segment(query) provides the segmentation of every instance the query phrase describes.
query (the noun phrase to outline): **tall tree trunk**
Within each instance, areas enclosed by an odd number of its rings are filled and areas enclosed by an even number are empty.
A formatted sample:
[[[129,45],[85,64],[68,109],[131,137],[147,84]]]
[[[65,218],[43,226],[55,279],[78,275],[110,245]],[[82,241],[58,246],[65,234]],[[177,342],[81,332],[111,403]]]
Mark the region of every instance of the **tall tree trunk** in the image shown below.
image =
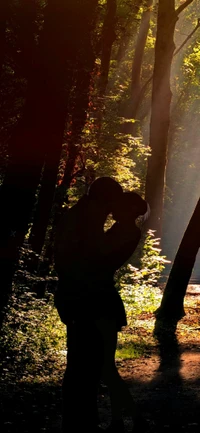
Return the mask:
[[[62,207],[64,200],[66,201],[67,192],[71,185],[72,180],[76,177],[78,170],[78,174],[83,173],[84,169],[84,165],[76,171],[75,167],[81,151],[81,134],[86,122],[91,80],[91,73],[94,67],[95,57],[91,43],[91,37],[88,41],[85,37],[85,48],[82,59],[79,56],[79,67],[77,68],[75,92],[73,102],[73,108],[71,114],[71,119],[72,123],[71,127],[70,136],[67,149],[68,155],[63,178],[61,185],[57,186],[53,209],[53,219],[52,230],[46,251],[46,256],[50,261],[52,260],[54,236],[57,224],[62,213]],[[87,55],[84,55],[87,51]]]
[[[118,66],[124,57],[128,46],[128,45],[130,41],[133,36],[133,34],[130,30],[130,22],[132,25],[133,20],[135,20],[135,27],[137,30],[137,23],[138,19],[134,17],[134,15],[136,16],[143,2],[143,0],[132,0],[132,6],[130,3],[130,9],[132,9],[133,16],[131,13],[130,16],[130,20],[127,20],[127,24],[125,28],[124,27],[121,33],[118,50],[116,56],[116,60],[118,64]]]
[[[140,101],[141,87],[141,76],[143,57],[150,25],[151,10],[153,2],[153,0],[146,0],[144,6],[144,10],[142,15],[140,27],[136,43],[133,62],[132,66],[131,87],[131,94],[129,104],[125,117],[128,119],[135,119]],[[133,124],[126,122],[123,128],[123,133],[133,133]]]
[[[17,43],[19,44],[20,52],[18,55],[21,67],[25,76],[29,76],[32,66],[34,51],[36,47],[35,40],[35,36],[37,29],[36,29],[37,9],[36,0],[29,0],[27,3],[27,0],[20,0],[19,6],[17,10]]]
[[[194,264],[195,264],[196,256],[200,246],[200,198],[195,209],[185,232],[177,252],[169,277],[165,288],[160,307],[156,312],[156,316],[158,319],[179,320],[185,315],[183,303],[187,288],[192,272]]]
[[[93,50],[91,40],[93,28],[95,24],[96,11],[97,1],[93,1],[91,6],[91,0],[85,5],[84,12],[80,10],[81,13],[76,17],[76,22],[82,35],[79,46],[77,48],[76,58],[73,70],[73,86],[74,90],[70,96],[70,114],[72,123],[70,133],[70,139],[68,143],[68,156],[62,188],[62,194],[59,192],[55,197],[56,205],[54,209],[60,214],[64,198],[63,195],[69,187],[72,179],[77,158],[80,152],[80,145],[78,146],[81,136],[82,130],[86,121],[89,96],[91,73],[94,67],[95,56]],[[40,254],[43,246],[51,209],[55,192],[55,187],[60,157],[61,147],[57,150],[55,147],[47,155],[38,203],[30,238],[31,245],[34,251]],[[59,140],[61,145],[62,135]],[[57,215],[55,219],[57,222]]]
[[[52,148],[52,153],[48,153],[45,160],[44,170],[41,181],[41,188],[40,190],[32,227],[31,233],[29,239],[29,243],[31,246],[32,250],[38,254],[41,254],[45,238],[50,213],[55,192],[55,188],[57,177],[60,158],[60,147],[56,148],[55,145],[53,150]]]
[[[100,76],[98,84],[98,96],[96,118],[96,123],[98,134],[102,133],[101,132],[101,127],[103,114],[104,98],[108,82],[109,69],[110,65],[111,52],[113,43],[116,38],[115,30],[116,22],[116,16],[117,4],[116,0],[107,0],[107,8],[102,30],[101,41],[101,57]]]
[[[116,0],[107,0],[107,9],[106,14],[103,25],[102,34],[102,38],[101,61],[100,74],[99,89],[99,93],[100,97],[104,96],[107,85],[111,54],[112,45],[116,38],[115,29],[117,4]]]
[[[175,10],[175,0],[170,0],[167,2],[164,0],[159,0],[158,8],[157,31],[155,49],[155,58],[153,80],[152,101],[151,110],[150,133],[150,141],[151,155],[148,159],[145,193],[146,199],[149,203],[151,208],[151,214],[148,223],[148,227],[156,231],[156,236],[161,238],[162,230],[162,220],[163,204],[165,184],[165,177],[167,158],[168,135],[170,119],[170,107],[172,94],[170,87],[170,76],[173,54],[175,49],[174,40],[174,32],[176,23],[180,13],[194,0],[186,0]]]
[[[0,257],[1,285],[0,308],[1,312],[6,302],[11,284],[14,266],[17,258],[18,248],[22,244],[35,198],[35,194],[39,181],[46,154],[52,151],[48,146],[55,146],[61,150],[62,136],[64,129],[67,105],[72,83],[72,73],[77,54],[77,50],[80,45],[80,39],[77,29],[77,22],[80,15],[80,0],[73,0],[63,3],[63,0],[49,0],[45,12],[44,27],[35,61],[29,78],[27,99],[23,118],[12,137],[9,148],[11,157],[8,169],[1,190],[0,198],[2,211],[0,217]],[[92,10],[94,2],[90,0],[84,0],[85,5],[90,4]]]
[[[8,18],[9,13],[10,1],[8,0],[2,0],[0,6],[0,78],[1,76],[4,59],[6,46],[6,22]]]
[[[155,50],[155,58],[153,82],[152,101],[150,128],[150,141],[151,155],[148,159],[148,163],[146,181],[146,199],[149,203],[151,208],[151,215],[147,224],[151,229],[156,230],[156,236],[161,237],[162,220],[163,200],[165,182],[166,159],[168,136],[170,117],[171,92],[170,87],[170,76],[173,53],[175,48],[174,41],[174,32],[176,23],[178,19],[175,8],[175,0],[170,0],[167,2],[164,0],[160,0],[158,6],[157,32]]]

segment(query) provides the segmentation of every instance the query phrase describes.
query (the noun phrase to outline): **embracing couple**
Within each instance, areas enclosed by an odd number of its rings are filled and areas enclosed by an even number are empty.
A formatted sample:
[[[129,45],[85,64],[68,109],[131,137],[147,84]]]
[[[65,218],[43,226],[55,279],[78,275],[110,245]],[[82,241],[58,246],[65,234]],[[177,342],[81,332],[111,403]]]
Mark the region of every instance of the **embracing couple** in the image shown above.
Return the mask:
[[[63,215],[58,225],[55,243],[55,265],[59,279],[58,288],[55,295],[55,304],[62,321],[67,327],[67,366],[63,382],[63,400],[62,433],[77,433],[83,431],[89,433],[95,433],[103,431],[99,424],[97,401],[98,389],[101,380],[107,385],[110,397],[112,418],[111,423],[106,431],[112,433],[123,433],[125,429],[123,419],[123,409],[132,418],[133,432],[144,431],[145,422],[139,415],[128,387],[119,374],[115,362],[115,354],[117,346],[117,335],[127,323],[125,310],[121,297],[115,287],[114,274],[131,256],[139,243],[141,232],[135,220],[142,215],[144,220],[148,217],[149,209],[147,202],[134,192],[124,192],[120,184],[110,177],[101,177],[94,181],[87,192],[78,202]],[[104,226],[109,214],[116,222],[106,232]]]

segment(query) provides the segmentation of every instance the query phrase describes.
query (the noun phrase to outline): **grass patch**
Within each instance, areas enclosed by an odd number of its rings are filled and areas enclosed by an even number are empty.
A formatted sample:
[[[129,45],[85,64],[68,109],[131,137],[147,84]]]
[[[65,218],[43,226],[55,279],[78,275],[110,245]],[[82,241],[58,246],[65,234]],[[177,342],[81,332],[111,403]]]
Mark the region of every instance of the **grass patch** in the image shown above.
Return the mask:
[[[116,354],[116,359],[119,360],[134,359],[142,357],[146,357],[149,356],[153,349],[153,345],[152,348],[147,342],[143,340],[142,342],[142,340],[137,342],[132,342],[121,344],[118,345],[118,348]]]

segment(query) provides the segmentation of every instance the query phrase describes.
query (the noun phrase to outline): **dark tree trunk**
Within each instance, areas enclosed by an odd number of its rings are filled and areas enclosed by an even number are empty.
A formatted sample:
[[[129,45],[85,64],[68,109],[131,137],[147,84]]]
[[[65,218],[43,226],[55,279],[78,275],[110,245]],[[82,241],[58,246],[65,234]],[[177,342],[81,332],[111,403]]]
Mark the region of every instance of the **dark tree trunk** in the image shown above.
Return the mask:
[[[67,152],[68,154],[64,174],[61,185],[58,186],[56,190],[53,211],[53,221],[52,230],[46,251],[46,256],[50,261],[52,260],[54,236],[57,224],[62,213],[62,206],[64,201],[67,201],[67,191],[70,187],[72,181],[76,176],[78,172],[79,176],[84,170],[84,164],[82,161],[82,167],[76,168],[77,159],[80,157],[81,147],[81,134],[86,122],[90,91],[91,78],[91,74],[94,68],[95,60],[95,54],[92,47],[91,40],[91,33],[88,32],[82,42],[82,55],[79,56],[75,78],[75,90],[73,97],[71,115],[71,128],[68,143]]]
[[[36,27],[37,11],[36,0],[29,0],[28,2],[25,0],[21,0],[19,6],[17,10],[17,19],[16,17],[17,25],[17,44],[19,45],[20,51],[18,54],[19,59],[16,58],[26,77],[28,77],[30,73],[32,66],[33,57],[36,46],[35,41],[35,35],[37,30]]]
[[[1,76],[4,59],[6,47],[6,22],[8,18],[9,12],[10,1],[8,0],[3,0],[1,1],[0,10],[0,78]]]
[[[55,192],[55,188],[57,177],[60,158],[60,149],[55,147],[52,151],[52,154],[48,153],[45,161],[44,170],[41,181],[41,190],[40,190],[32,227],[31,233],[29,239],[29,243],[31,246],[32,250],[38,254],[41,254],[44,242],[53,200]]]
[[[111,53],[113,43],[116,38],[115,30],[116,22],[116,16],[117,4],[116,0],[107,0],[107,8],[102,30],[101,41],[101,51],[100,58],[101,56],[100,76],[98,84],[98,96],[96,118],[96,125],[99,136],[101,132],[101,127],[103,114],[104,98],[108,82],[109,69],[110,65]]]
[[[170,118],[170,106],[171,100],[170,79],[171,65],[175,47],[174,42],[174,32],[176,23],[178,19],[175,8],[175,0],[170,0],[167,2],[164,0],[159,0],[158,11],[157,32],[155,50],[155,58],[153,82],[152,101],[150,129],[150,141],[151,155],[148,159],[148,163],[146,181],[146,199],[149,203],[151,208],[151,214],[147,225],[152,229],[156,231],[156,236],[161,237],[162,219],[163,201],[165,182],[166,156],[167,152],[168,133]]]
[[[118,50],[116,56],[116,60],[118,64],[121,62],[124,57],[130,40],[133,35],[131,31],[130,33],[130,21],[132,25],[134,15],[137,15],[140,8],[143,2],[143,0],[133,0],[132,2],[132,6],[129,7],[133,10],[133,17],[132,14],[130,20],[128,20],[127,19],[127,24],[125,28],[123,30],[120,36],[120,38]],[[135,27],[137,30],[137,23],[138,19],[136,17],[135,22]]]
[[[78,48],[80,44],[80,37],[77,31],[77,22],[84,3],[79,0],[72,0],[63,4],[63,0],[49,0],[45,12],[44,27],[35,61],[28,82],[28,93],[23,117],[11,139],[9,148],[10,152],[10,162],[1,191],[0,199],[1,203],[0,230],[1,239],[0,250],[1,291],[0,306],[1,312],[6,303],[12,279],[14,264],[17,259],[18,247],[22,244],[29,220],[30,215],[35,199],[35,194],[40,178],[43,165],[47,154],[52,152],[52,147],[56,147],[57,151],[61,150],[67,105],[72,83],[72,73],[76,61]],[[93,10],[93,1],[85,0],[85,5],[90,5]]]
[[[100,97],[104,96],[106,89],[108,81],[108,77],[110,62],[112,46],[116,38],[115,29],[117,4],[116,0],[107,0],[107,9],[102,31],[102,37],[101,60],[100,74],[99,89],[99,93]]]
[[[187,288],[192,272],[194,264],[195,264],[196,256],[200,246],[200,198],[193,213],[179,247],[170,273],[164,292],[160,307],[156,312],[156,316],[158,319],[179,320],[185,315],[183,303]]]
[[[134,118],[137,110],[139,100],[139,96],[141,88],[141,72],[144,53],[145,48],[148,34],[150,25],[151,11],[153,0],[147,0],[144,5],[144,9],[136,45],[133,63],[132,68],[131,87],[132,103],[132,112]]]
[[[156,231],[156,236],[161,238],[162,230],[162,220],[163,204],[165,185],[165,177],[167,158],[168,135],[170,119],[170,107],[172,94],[170,87],[170,78],[171,66],[175,48],[174,41],[174,32],[176,23],[180,13],[194,0],[186,0],[175,10],[175,0],[170,0],[167,2],[164,0],[159,0],[158,7],[157,32],[155,50],[155,58],[153,80],[153,85],[151,111],[150,134],[150,141],[151,155],[148,159],[145,193],[146,199],[149,203],[151,208],[151,214],[148,223],[148,227]]]
[[[136,43],[133,62],[132,66],[131,89],[131,95],[128,108],[125,117],[128,119],[135,119],[136,117],[140,101],[141,91],[141,74],[143,58],[148,34],[150,25],[151,9],[154,0],[146,0],[144,6],[144,10],[142,15],[140,27]],[[123,133],[133,133],[133,124],[126,122],[123,129]]]
[[[92,32],[95,22],[97,1],[93,1],[91,6],[91,0],[86,2],[85,8],[76,18],[76,24],[81,32],[82,36],[77,50],[76,57],[73,69],[73,85],[74,91],[71,92],[69,105],[71,122],[70,138],[68,142],[68,155],[62,187],[58,188],[58,192],[55,196],[54,217],[56,222],[61,211],[64,198],[64,196],[71,183],[75,169],[76,160],[80,152],[81,148],[79,144],[83,127],[86,121],[89,96],[91,73],[94,67],[95,56],[93,50],[91,40]],[[58,150],[54,147],[47,155],[46,163],[44,170],[37,208],[31,233],[30,242],[33,250],[40,254],[43,246],[55,192],[55,188],[56,180],[60,158],[61,146]],[[61,145],[62,137],[59,140]]]
[[[72,124],[70,138],[68,141],[68,156],[62,185],[57,187],[59,193],[56,193],[55,189],[61,150],[56,154],[56,148],[52,149],[52,153],[47,155],[41,183],[41,189],[39,195],[36,211],[34,217],[33,225],[29,241],[33,250],[40,255],[44,242],[47,228],[52,207],[54,196],[55,198],[54,215],[55,221],[53,227],[56,224],[62,209],[62,205],[67,191],[70,186],[75,170],[75,166],[78,155],[79,156],[81,147],[79,144],[81,137],[82,130],[85,124],[87,113],[87,109],[89,97],[90,73],[90,69],[78,69],[79,75],[76,81],[76,88],[73,103],[74,107],[71,114]],[[94,57],[93,59],[93,67],[94,65]]]

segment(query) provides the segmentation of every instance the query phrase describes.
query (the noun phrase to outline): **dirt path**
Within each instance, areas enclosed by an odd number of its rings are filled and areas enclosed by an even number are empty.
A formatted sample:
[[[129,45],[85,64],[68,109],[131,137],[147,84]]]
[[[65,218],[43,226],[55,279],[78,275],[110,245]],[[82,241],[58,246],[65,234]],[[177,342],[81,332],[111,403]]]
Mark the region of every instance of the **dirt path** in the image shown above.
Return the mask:
[[[152,355],[147,358],[123,361],[118,363],[120,373],[129,384],[134,399],[142,410],[149,423],[149,428],[148,432],[157,433],[167,432],[172,433],[200,433],[200,347],[199,342],[200,320],[200,286],[189,286],[185,300],[185,306],[186,316],[179,322],[177,330],[177,344],[168,347],[164,350],[160,351],[158,347]],[[100,397],[101,409],[101,416],[106,426],[106,420],[109,416],[109,402],[107,396]],[[127,430],[131,432],[131,427],[127,419]]]
[[[158,347],[147,357],[132,360],[118,361],[119,371],[129,385],[134,399],[142,410],[149,424],[148,433],[200,433],[200,351],[199,340],[200,318],[200,299],[199,288],[190,287],[186,299],[186,317],[182,319],[177,331],[178,343],[175,353],[169,345],[165,352],[160,353]],[[1,409],[0,424],[0,433],[29,433],[33,431],[39,433],[60,433],[61,391],[61,382],[56,384],[44,383],[39,384],[29,383],[5,383],[1,385],[0,394],[0,405]],[[99,397],[99,410],[103,428],[108,425],[110,417],[110,406],[106,387],[102,388]],[[125,417],[127,431],[131,431],[130,421]]]
[[[128,381],[134,399],[142,410],[149,423],[149,432],[160,433],[164,432],[177,433],[187,432],[188,433],[200,433],[200,353],[199,349],[195,348],[180,347],[180,358],[175,360],[161,364],[159,356],[155,356],[148,358],[124,362],[119,366],[121,375]],[[109,415],[109,403],[107,395],[100,397],[100,413],[105,425]],[[129,432],[131,427],[127,418],[126,423]]]

